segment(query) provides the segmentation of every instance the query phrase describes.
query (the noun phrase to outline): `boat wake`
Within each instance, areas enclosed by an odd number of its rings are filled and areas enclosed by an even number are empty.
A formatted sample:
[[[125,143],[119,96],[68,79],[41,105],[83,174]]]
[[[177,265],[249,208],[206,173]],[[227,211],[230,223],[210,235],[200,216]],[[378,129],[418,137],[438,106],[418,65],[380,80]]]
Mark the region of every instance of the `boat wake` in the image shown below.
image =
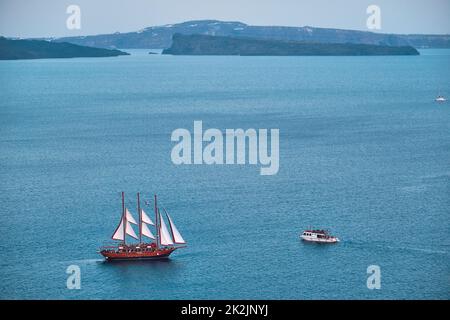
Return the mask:
[[[79,265],[90,265],[94,264],[103,263],[104,261],[104,259],[82,259],[80,260],[62,261],[59,263],[70,265],[70,264]]]
[[[389,249],[387,250],[407,251],[418,252],[430,254],[437,254],[450,255],[450,252],[446,250],[438,250],[434,249],[417,247],[403,246],[394,246],[382,243],[371,243],[363,241],[353,240],[354,241],[350,240],[345,242],[347,243],[345,244],[355,244],[362,247],[375,247],[378,249],[382,250]]]
[[[409,186],[402,187],[399,189],[403,192],[407,193],[422,192],[426,190],[429,186],[425,184],[419,184],[421,185]]]
[[[432,254],[450,254],[450,252],[448,252],[444,250],[436,250],[424,248],[412,247],[402,247],[386,246],[386,248],[394,250],[403,250],[419,252],[427,253]]]

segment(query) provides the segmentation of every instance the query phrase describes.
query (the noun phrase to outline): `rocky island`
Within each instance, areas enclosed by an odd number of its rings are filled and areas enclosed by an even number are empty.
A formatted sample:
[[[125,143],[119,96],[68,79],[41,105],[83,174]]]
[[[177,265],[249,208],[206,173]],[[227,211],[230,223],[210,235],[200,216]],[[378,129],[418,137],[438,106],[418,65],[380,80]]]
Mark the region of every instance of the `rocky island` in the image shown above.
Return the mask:
[[[262,39],[327,43],[352,43],[394,46],[411,46],[417,48],[450,48],[450,35],[440,34],[388,34],[375,32],[326,28],[320,28],[309,26],[298,27],[278,26],[260,26],[250,25],[237,21],[200,20],[157,26],[152,26],[133,32],[105,34],[83,36],[67,37],[52,39],[52,41],[73,43],[86,46],[108,48],[141,48],[164,49],[169,48],[172,42],[172,36],[177,33],[189,35],[198,34],[233,37],[241,37],[257,39]]]
[[[42,40],[18,40],[8,39],[4,37],[0,37],[0,60],[34,59],[49,58],[64,58],[87,57],[111,57],[115,56],[128,55],[128,53],[118,50],[114,50],[82,46],[69,43],[61,42],[60,43]]]
[[[291,41],[229,37],[193,34],[193,35],[174,34],[171,47],[163,51],[162,54],[181,55],[230,55],[253,56],[358,56],[381,55],[419,55],[419,52],[414,48],[410,46],[398,46],[376,45],[348,43],[321,43],[298,41]]]

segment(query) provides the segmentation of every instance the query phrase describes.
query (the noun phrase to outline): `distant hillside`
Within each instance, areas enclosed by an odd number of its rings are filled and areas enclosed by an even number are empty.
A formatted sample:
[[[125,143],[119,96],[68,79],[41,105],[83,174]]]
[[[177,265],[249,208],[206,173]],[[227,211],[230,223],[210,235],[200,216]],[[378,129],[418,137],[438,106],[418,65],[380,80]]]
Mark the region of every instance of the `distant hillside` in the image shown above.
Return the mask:
[[[197,34],[265,39],[299,41],[327,43],[353,43],[394,46],[404,46],[408,45],[418,48],[450,48],[450,35],[404,35],[386,34],[361,31],[308,27],[252,26],[239,22],[226,22],[214,20],[202,20],[200,21],[190,21],[178,24],[150,27],[136,32],[120,33],[79,37],[69,37],[56,39],[52,41],[67,42],[89,46],[107,48],[157,48],[164,49],[170,47],[172,37],[175,33],[184,34]]]
[[[403,46],[399,47],[359,44],[344,44],[336,43],[330,44],[293,41],[267,40],[201,35],[187,35],[175,34],[173,37],[173,42],[171,47],[163,51],[163,54],[184,55],[230,55],[253,56],[303,56],[307,55],[330,56],[351,56],[374,55],[417,55],[420,53],[416,49],[410,46]]]
[[[127,55],[129,54],[118,50],[112,50],[99,48],[95,48],[77,45],[69,43],[58,43],[40,40],[13,40],[2,37],[0,37],[0,60],[32,59],[49,58],[62,58],[85,57],[107,57],[123,55]]]

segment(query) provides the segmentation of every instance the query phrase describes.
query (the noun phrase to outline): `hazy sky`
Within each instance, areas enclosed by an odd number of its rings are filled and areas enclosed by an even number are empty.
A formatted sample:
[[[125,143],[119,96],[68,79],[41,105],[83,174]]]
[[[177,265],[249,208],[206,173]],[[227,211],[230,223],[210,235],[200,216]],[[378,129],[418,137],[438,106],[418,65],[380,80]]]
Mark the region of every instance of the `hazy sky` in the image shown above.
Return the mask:
[[[19,37],[32,37],[65,36],[134,31],[150,26],[181,22],[188,20],[211,19],[239,21],[254,25],[266,25],[311,26],[366,30],[366,9],[371,3],[381,7],[381,29],[377,32],[390,33],[441,33],[450,34],[450,0],[311,0],[307,1],[301,0],[0,0],[0,35]],[[69,30],[66,26],[67,13],[66,8],[72,4],[79,5],[81,9],[81,30]]]

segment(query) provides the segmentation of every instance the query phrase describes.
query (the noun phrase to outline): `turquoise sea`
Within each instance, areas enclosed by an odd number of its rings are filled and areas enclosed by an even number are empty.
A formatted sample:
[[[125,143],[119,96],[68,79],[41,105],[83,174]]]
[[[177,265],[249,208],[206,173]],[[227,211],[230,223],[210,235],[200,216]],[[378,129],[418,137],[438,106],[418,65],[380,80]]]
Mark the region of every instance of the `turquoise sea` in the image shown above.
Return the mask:
[[[440,93],[450,98],[450,50],[422,50],[420,56],[386,57],[203,57],[148,55],[148,50],[129,50],[133,55],[114,58],[55,59],[0,62],[1,97],[0,102],[0,298],[5,299],[411,299],[450,299],[450,103],[436,104],[433,99]],[[277,175],[261,176],[257,165],[174,165],[171,160],[171,132],[179,127],[193,130],[193,120],[202,120],[204,128],[278,128],[280,132],[280,168]],[[168,209],[178,228],[188,242],[188,247],[175,252],[167,262],[105,263],[97,251],[100,246],[109,241],[121,214],[120,191],[126,191],[128,208],[136,215],[135,193],[140,190],[148,200],[157,192],[162,205]],[[304,244],[299,239],[299,233],[309,226],[328,228],[343,241],[332,246]],[[81,290],[69,290],[66,286],[68,265],[79,265],[81,272]],[[366,285],[368,265],[379,265],[381,272],[381,289],[369,290]]]

